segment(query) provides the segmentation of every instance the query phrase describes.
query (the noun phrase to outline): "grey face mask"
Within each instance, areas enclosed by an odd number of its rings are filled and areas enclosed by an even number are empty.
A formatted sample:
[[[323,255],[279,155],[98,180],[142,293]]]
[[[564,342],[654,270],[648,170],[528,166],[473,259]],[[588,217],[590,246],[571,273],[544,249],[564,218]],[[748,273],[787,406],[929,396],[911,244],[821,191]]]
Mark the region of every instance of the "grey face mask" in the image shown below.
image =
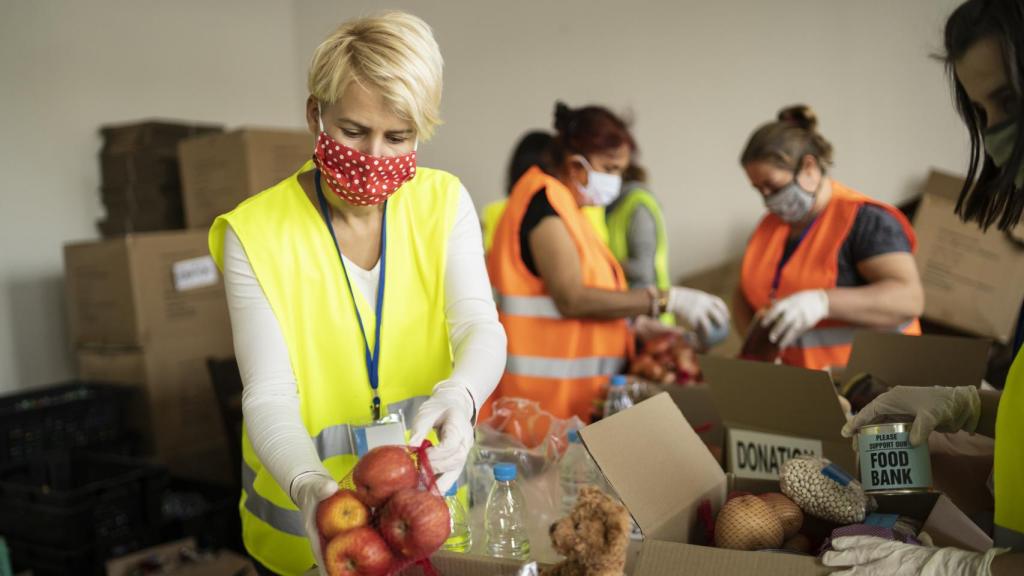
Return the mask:
[[[814,206],[815,196],[801,187],[798,183],[795,174],[793,180],[788,184],[764,199],[765,207],[772,213],[788,224],[794,224],[804,221]]]
[[[992,159],[995,165],[1004,170],[1011,157],[1018,133],[1018,123],[1015,119],[987,129],[983,135],[984,145],[987,153]],[[1024,186],[1024,162],[1019,168],[1014,182],[1017,188]]]

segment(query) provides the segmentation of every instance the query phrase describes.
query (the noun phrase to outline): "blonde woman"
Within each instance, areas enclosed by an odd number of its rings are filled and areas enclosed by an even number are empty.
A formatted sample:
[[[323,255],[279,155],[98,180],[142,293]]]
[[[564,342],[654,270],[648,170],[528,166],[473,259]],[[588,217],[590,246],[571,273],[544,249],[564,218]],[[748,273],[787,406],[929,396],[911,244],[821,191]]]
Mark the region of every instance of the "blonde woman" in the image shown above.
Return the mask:
[[[506,339],[497,316],[484,263],[479,222],[468,193],[455,176],[416,165],[417,142],[428,140],[438,124],[442,84],[442,58],[429,26],[412,15],[394,12],[344,23],[315,50],[309,74],[306,119],[317,139],[313,159],[286,180],[248,200],[216,221],[210,233],[211,251],[224,271],[237,355],[244,382],[243,490],[240,505],[245,546],[264,573],[301,574],[322,561],[315,520],[317,504],[338,490],[336,481],[352,469],[367,437],[395,438],[410,423],[409,442],[417,444],[436,427],[440,441],[429,453],[442,491],[457,480],[473,441],[473,420],[504,371]]]

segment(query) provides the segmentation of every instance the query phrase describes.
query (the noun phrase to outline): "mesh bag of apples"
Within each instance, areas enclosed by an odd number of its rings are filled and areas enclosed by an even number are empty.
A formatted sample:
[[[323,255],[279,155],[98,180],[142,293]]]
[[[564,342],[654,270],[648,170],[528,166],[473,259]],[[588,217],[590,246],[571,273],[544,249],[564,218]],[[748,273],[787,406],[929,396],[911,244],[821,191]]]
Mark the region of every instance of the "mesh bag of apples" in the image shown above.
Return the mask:
[[[430,555],[440,548],[450,535],[450,517],[447,504],[438,491],[426,453],[429,442],[425,441],[422,447],[382,446],[372,449],[362,457],[349,475],[340,481],[337,493],[320,503],[317,512],[317,524],[320,534],[324,568],[329,576],[381,576],[392,575],[413,564],[419,564],[427,576],[437,574],[429,562]]]

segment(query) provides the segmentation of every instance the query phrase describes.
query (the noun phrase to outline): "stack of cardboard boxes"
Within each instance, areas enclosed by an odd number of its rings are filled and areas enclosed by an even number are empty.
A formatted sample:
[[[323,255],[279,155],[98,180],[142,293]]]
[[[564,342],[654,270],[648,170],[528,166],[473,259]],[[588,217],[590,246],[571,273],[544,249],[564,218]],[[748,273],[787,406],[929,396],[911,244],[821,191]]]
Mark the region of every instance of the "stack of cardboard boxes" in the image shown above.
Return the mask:
[[[128,233],[178,229],[185,227],[177,144],[185,138],[222,131],[219,126],[150,121],[136,124],[102,127],[101,132],[105,143],[100,155],[101,179],[101,196],[108,215],[98,224],[105,238]]]
[[[77,357],[79,378],[131,385],[140,391],[128,420],[141,437],[143,452],[169,467],[172,473],[183,478],[226,484],[238,475],[229,458],[228,443],[239,439],[227,437],[207,365],[207,359],[233,357],[232,337],[222,279],[208,251],[208,228],[216,216],[293,173],[310,157],[314,139],[304,131],[242,130],[222,135],[219,128],[148,122],[105,129],[106,144],[102,153],[104,196],[110,215],[102,227],[109,239],[69,244],[65,248],[66,289],[71,340]]]

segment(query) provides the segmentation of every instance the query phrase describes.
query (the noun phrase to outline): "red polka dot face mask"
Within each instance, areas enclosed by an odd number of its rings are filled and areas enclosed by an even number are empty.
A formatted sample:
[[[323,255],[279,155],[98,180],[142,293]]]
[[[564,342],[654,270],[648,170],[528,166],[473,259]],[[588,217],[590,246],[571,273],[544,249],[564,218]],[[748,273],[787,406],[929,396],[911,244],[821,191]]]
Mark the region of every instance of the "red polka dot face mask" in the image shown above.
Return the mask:
[[[353,205],[360,206],[378,205],[384,202],[404,184],[416,175],[416,152],[390,157],[380,157],[364,154],[337,141],[321,129],[314,153],[314,162],[328,186],[338,197]]]

